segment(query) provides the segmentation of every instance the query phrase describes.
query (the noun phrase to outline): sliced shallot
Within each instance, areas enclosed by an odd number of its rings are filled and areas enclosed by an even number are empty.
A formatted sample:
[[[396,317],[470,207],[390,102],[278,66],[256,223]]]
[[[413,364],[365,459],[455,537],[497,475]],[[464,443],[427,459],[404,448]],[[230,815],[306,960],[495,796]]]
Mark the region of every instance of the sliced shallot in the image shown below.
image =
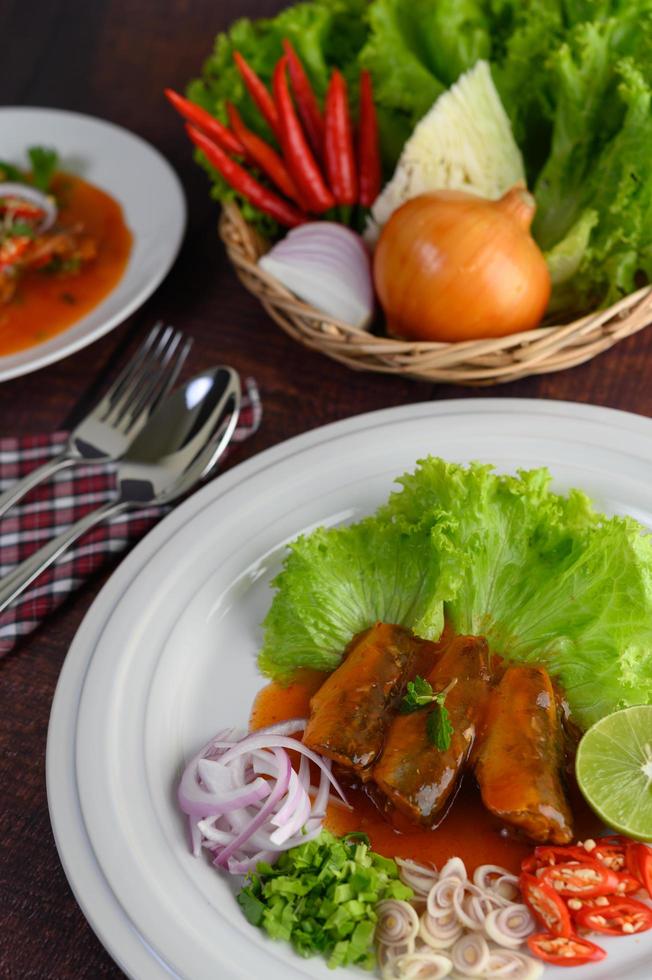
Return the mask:
[[[458,879],[462,881],[466,881],[468,877],[465,864],[461,858],[455,856],[449,859],[440,870],[439,875],[440,879],[449,877]]]
[[[453,893],[453,907],[459,920],[468,930],[482,930],[487,914],[496,906],[487,893],[478,888],[470,882],[460,882]]]
[[[322,758],[299,741],[284,734],[287,730],[299,731],[306,719],[295,719],[283,726],[283,733],[269,729],[239,738],[231,732],[222,733],[209,742],[185,769],[179,786],[178,797],[181,808],[189,816],[192,851],[197,856],[202,845],[212,852],[215,866],[228,868],[232,874],[247,874],[260,861],[273,861],[280,852],[311,840],[320,833],[331,786],[345,799],[330,770],[330,761]],[[309,759],[320,768],[320,783],[314,791],[310,786]],[[290,751],[302,755],[298,772],[292,768]]]
[[[385,945],[398,945],[407,943],[415,938],[419,930],[419,920],[416,912],[409,902],[399,900],[389,899],[379,903],[376,907],[378,918],[375,937],[378,942]]]
[[[457,877],[449,877],[447,878],[441,878],[432,886],[427,898],[427,910],[430,915],[434,917],[441,915],[443,910],[450,910],[453,906],[455,894],[463,883]]]
[[[53,197],[45,194],[32,186],[16,182],[0,182],[0,199],[16,199],[26,201],[43,211],[43,216],[36,230],[40,233],[47,231],[55,222],[57,215],[57,207]]]

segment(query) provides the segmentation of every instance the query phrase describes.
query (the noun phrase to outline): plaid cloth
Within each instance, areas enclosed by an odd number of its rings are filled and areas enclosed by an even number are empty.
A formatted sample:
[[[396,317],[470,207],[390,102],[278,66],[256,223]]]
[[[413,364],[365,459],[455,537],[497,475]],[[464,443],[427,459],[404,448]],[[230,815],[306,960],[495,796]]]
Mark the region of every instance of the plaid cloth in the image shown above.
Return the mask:
[[[153,507],[120,516],[91,530],[52,566],[38,577],[16,602],[0,616],[0,656],[9,652],[21,637],[28,634],[90,575],[98,570],[111,558],[135,543],[170,509]],[[112,464],[70,467],[59,472],[48,482],[37,487],[0,519],[0,576],[4,576],[50,539],[94,509],[111,499],[115,491],[115,473]],[[0,492],[35,468],[60,453],[67,441],[67,432],[58,432],[50,435],[0,439]],[[241,442],[258,429],[262,414],[258,390],[253,379],[247,379],[237,428],[233,437],[234,442]]]

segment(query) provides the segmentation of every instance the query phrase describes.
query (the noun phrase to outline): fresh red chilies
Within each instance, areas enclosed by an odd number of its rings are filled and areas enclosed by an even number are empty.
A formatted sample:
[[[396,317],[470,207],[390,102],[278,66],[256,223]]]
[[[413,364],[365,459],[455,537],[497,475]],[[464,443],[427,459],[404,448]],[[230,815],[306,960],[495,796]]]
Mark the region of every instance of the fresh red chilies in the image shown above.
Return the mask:
[[[290,92],[287,75],[287,56],[284,55],[276,65],[273,78],[273,88],[276,104],[278,108],[281,144],[285,161],[296,184],[300,195],[308,210],[318,214],[325,212],[335,205],[335,198],[327,186],[316,161],[308,144],[295,109]]]
[[[233,55],[235,62],[247,89],[253,101],[277,138],[280,139],[280,133],[279,114],[273,98],[262,81],[239,52],[235,51]]]
[[[204,153],[209,161],[232,187],[238,191],[254,205],[286,227],[294,227],[305,222],[307,218],[303,213],[255,180],[246,170],[234,161],[215,143],[206,135],[187,123],[186,128],[191,139]]]
[[[302,64],[291,43],[288,39],[284,39],[283,44],[284,51],[287,57],[291,83],[299,114],[311,146],[317,157],[321,158],[323,152],[324,130],[324,123],[321,111],[315,94]]]
[[[269,177],[272,181],[285,195],[298,203],[298,193],[295,185],[280,155],[260,137],[247,128],[236,108],[231,103],[227,103],[227,109],[232,130],[243,145],[250,160]]]
[[[353,141],[353,133],[349,109],[346,82],[341,73],[336,68],[332,73],[326,97],[324,147],[324,157],[327,176],[337,203],[343,205],[354,205],[358,197],[356,168]]]
[[[222,123],[201,107],[190,101],[171,89],[167,88],[164,93],[172,105],[183,118],[206,134],[226,152],[241,155],[245,155],[245,149],[240,140]]]
[[[358,163],[359,203],[365,207],[371,207],[380,192],[382,183],[382,174],[377,116],[374,102],[371,75],[367,70],[363,70],[360,75],[360,98],[358,140]]]

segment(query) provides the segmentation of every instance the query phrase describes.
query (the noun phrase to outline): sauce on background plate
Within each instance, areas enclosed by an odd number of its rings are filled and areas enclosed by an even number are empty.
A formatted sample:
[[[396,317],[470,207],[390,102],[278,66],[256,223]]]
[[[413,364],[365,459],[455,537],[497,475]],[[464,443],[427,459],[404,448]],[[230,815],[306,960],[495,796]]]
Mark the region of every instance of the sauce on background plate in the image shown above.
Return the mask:
[[[124,273],[132,247],[132,235],[126,224],[121,206],[106,192],[76,176],[60,173],[53,179],[52,190],[59,203],[58,223],[65,227],[81,223],[84,227],[84,233],[94,239],[97,246],[97,256],[77,272],[65,274],[49,274],[42,271],[27,272],[21,277],[16,293],[9,303],[0,306],[0,356],[9,355],[41,343],[60,333],[87,314],[111,292]]]
[[[398,818],[394,826],[377,808],[363,788],[343,787],[352,811],[333,802],[329,804],[325,827],[337,835],[360,830],[368,835],[374,850],[387,857],[404,857],[441,866],[449,857],[458,856],[463,859],[469,873],[481,864],[497,864],[517,873],[523,858],[532,851],[535,843],[514,837],[501,822],[483,806],[479,791],[471,774],[467,774],[457,795],[441,824],[434,830],[415,826]],[[251,712],[250,725],[252,730],[283,722],[291,718],[308,716],[310,699],[325,679],[325,673],[305,670],[286,688],[271,682],[258,693]],[[568,796],[573,810],[576,838],[594,836],[600,832],[601,824],[588,808],[574,788],[570,786]]]

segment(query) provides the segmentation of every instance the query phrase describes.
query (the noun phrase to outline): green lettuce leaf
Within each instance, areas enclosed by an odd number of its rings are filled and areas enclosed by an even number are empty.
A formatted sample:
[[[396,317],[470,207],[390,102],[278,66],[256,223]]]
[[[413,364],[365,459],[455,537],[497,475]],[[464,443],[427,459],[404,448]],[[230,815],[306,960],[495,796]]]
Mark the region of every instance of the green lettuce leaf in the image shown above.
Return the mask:
[[[283,570],[273,583],[277,591],[264,623],[264,643],[259,660],[261,670],[276,680],[287,680],[299,666],[331,671],[338,666],[346,646],[355,634],[379,621],[401,624],[428,638],[437,639],[443,627],[443,599],[453,595],[457,587],[458,570],[448,561],[447,542],[437,531],[414,522],[407,526],[401,520],[385,521],[369,518],[349,527],[317,530],[292,542]]]
[[[551,492],[548,470],[521,471],[515,476],[495,474],[489,465],[473,464],[467,467],[430,457],[397,481],[402,486],[373,517],[344,529],[319,530],[293,543],[285,567],[274,583],[277,591],[265,623],[265,641],[259,664],[265,673],[285,681],[300,665],[333,670],[353,635],[377,620],[402,623],[424,637],[435,638],[441,629],[441,603],[447,620],[458,634],[486,635],[491,649],[508,659],[544,664],[562,685],[577,723],[584,727],[621,706],[652,702],[652,540],[635,520],[619,517],[607,518],[596,512],[587,496],[573,489],[566,496]]]
[[[617,517],[608,519],[594,511],[587,496],[575,490],[564,497],[549,491],[550,476],[545,469],[519,473],[517,477],[495,475],[490,467],[473,465],[467,468],[430,458],[421,462],[416,472],[401,478],[402,491],[393,495],[381,515],[398,516],[408,524],[418,515],[422,524],[427,514],[435,527],[445,521],[450,556],[456,554],[463,578],[456,596],[445,604],[446,616],[457,633],[485,635],[492,650],[508,659],[544,664],[561,683],[577,721],[584,727],[621,706],[652,701],[652,540],[633,519]]]

